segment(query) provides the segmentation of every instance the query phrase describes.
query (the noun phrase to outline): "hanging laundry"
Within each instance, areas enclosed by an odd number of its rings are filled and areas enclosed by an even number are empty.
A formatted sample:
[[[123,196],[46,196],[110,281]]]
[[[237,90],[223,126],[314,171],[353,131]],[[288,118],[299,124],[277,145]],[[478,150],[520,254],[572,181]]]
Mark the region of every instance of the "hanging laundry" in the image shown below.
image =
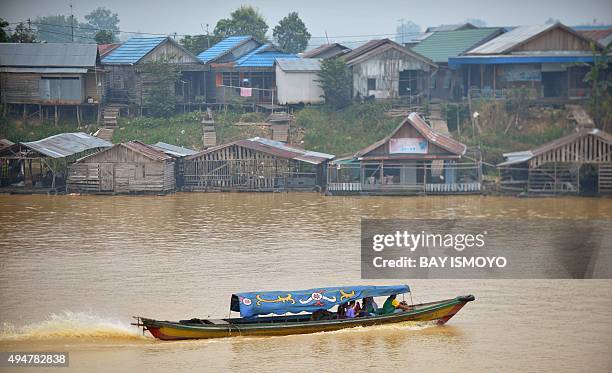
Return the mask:
[[[252,88],[248,88],[242,87],[240,89],[240,96],[245,97],[251,97],[252,95]]]

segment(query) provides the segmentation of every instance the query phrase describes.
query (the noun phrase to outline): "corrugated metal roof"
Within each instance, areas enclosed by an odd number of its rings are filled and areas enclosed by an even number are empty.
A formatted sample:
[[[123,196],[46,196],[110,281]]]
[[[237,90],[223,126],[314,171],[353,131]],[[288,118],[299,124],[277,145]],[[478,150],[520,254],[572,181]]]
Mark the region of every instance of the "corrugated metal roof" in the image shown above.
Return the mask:
[[[432,66],[437,67],[433,61],[424,56],[393,41],[389,39],[385,38],[385,39],[376,40],[372,40],[346,54],[342,56],[349,65],[353,64],[353,60],[355,60],[379,48],[385,47],[394,49],[400,51],[409,56]]]
[[[521,44],[546,31],[559,26],[558,22],[557,24],[549,24],[525,26],[520,26],[491,40],[486,43],[475,48],[467,52],[467,54],[504,54]]]
[[[413,112],[401,123],[396,127],[392,133],[383,139],[357,152],[354,157],[359,158],[366,156],[370,152],[384,144],[390,140],[400,128],[407,124],[411,125],[425,138],[431,143],[456,155],[464,155],[467,149],[467,146],[451,138],[436,132],[420,117],[417,113]]]
[[[592,135],[600,138],[612,146],[612,136],[606,132],[596,128],[583,128],[573,133],[544,144],[530,150],[502,154],[507,160],[497,165],[498,167],[521,163],[528,161],[534,157],[535,157],[560,147],[578,140],[589,135]]]
[[[320,60],[312,58],[289,58],[291,59],[283,58],[277,58],[276,62],[280,68],[284,71],[320,71]]]
[[[350,52],[351,49],[345,46],[338,43],[331,43],[329,44],[324,44],[317,47],[302,54],[302,58],[316,58],[330,50],[335,49],[333,48],[338,48],[338,51],[331,55],[325,57],[330,58],[343,54]]]
[[[195,154],[197,151],[190,149],[170,144],[162,142],[158,142],[150,146],[152,146],[166,153],[167,154],[179,157]]]
[[[234,142],[213,147],[203,151],[187,157],[186,160],[194,159],[206,154],[211,153],[224,148],[235,145],[262,152],[278,157],[297,160],[312,164],[320,164],[325,161],[333,159],[334,155],[301,149],[281,142],[257,137],[248,139],[240,140]]]
[[[447,63],[449,57],[455,57],[485,42],[499,34],[503,33],[503,29],[499,28],[481,28],[477,29],[472,29],[453,31],[442,31],[436,32],[411,49],[437,63]]]
[[[612,42],[612,27],[607,29],[585,30],[577,31],[582,35],[592,40],[600,43],[601,45],[605,46]]]
[[[0,43],[0,66],[21,67],[76,67],[91,68],[95,67],[98,53],[96,44],[56,43]]]
[[[143,143],[139,141],[129,141],[131,142],[122,143],[115,146],[122,146],[139,153],[150,159],[158,161],[168,160],[172,160],[173,158],[162,151],[152,146]]]
[[[7,139],[2,138],[1,140],[0,138],[0,150],[11,146],[15,144],[14,143]]]
[[[54,158],[61,158],[80,153],[87,150],[99,148],[111,147],[113,144],[109,142],[87,134],[82,132],[75,133],[64,133],[52,136],[41,140],[30,142],[22,142],[21,144],[41,154]]]
[[[219,42],[208,49],[200,53],[197,57],[202,61],[206,63],[219,57],[225,54],[241,44],[246,41],[252,38],[251,36],[244,35],[242,36],[234,36],[228,37]]]
[[[112,43],[110,44],[99,44],[98,47],[98,51],[101,57],[103,57],[110,53],[112,51],[117,48],[122,44],[118,43]]]
[[[134,64],[141,60],[146,55],[160,44],[168,39],[168,37],[133,37],[111,52],[102,59],[102,64]]]
[[[274,66],[274,63],[277,58],[282,58],[286,59],[295,58],[299,58],[295,55],[278,51],[272,44],[265,44],[250,52],[242,57],[236,61],[236,67],[270,67]]]
[[[78,74],[82,74],[87,72],[89,70],[86,68],[65,68],[59,67],[55,68],[51,67],[0,67],[0,72],[17,73],[43,73],[41,74],[50,73],[55,73]]]
[[[454,31],[470,29],[475,29],[478,27],[474,25],[468,22],[469,23],[449,24],[444,24],[437,26],[432,27],[428,27],[425,32],[427,33],[431,32],[448,31]]]

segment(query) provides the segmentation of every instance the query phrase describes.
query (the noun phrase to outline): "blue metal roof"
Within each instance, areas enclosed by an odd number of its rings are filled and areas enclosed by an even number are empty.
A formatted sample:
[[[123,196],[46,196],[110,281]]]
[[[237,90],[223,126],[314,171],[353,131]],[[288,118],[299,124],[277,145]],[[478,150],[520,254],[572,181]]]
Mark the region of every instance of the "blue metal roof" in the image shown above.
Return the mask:
[[[141,60],[148,53],[163,42],[169,38],[167,37],[133,37],[107,55],[102,60],[102,64],[134,64]]]
[[[236,61],[236,66],[240,68],[241,67],[273,67],[275,62],[276,58],[282,58],[286,59],[295,58],[300,58],[295,55],[278,51],[270,44],[265,44],[260,47],[245,55]]]
[[[206,63],[226,53],[243,42],[251,38],[250,36],[232,36],[224,39],[198,55],[198,58],[205,63]]]
[[[540,56],[534,55],[494,55],[492,56],[462,56],[451,58],[449,58],[449,65],[451,68],[455,68],[461,65],[475,65],[502,64],[516,64],[539,63],[569,63],[584,62],[586,63],[593,62],[593,56],[586,55],[564,56],[560,55],[554,56],[548,56],[544,55]]]

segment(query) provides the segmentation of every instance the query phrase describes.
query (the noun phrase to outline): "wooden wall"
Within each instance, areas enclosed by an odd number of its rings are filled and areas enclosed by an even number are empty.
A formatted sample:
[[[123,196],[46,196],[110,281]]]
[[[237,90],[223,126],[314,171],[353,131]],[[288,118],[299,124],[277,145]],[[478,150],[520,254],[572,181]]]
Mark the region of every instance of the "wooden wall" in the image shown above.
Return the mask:
[[[589,42],[561,28],[555,28],[514,49],[513,51],[591,51]]]
[[[568,144],[554,148],[530,160],[529,163],[530,168],[536,168],[548,163],[579,163],[602,164],[612,164],[612,144],[606,142],[598,136],[589,135],[578,139]]]
[[[2,95],[2,103],[39,103],[39,88],[40,74],[36,74],[0,73],[1,80],[0,83],[0,88]]]

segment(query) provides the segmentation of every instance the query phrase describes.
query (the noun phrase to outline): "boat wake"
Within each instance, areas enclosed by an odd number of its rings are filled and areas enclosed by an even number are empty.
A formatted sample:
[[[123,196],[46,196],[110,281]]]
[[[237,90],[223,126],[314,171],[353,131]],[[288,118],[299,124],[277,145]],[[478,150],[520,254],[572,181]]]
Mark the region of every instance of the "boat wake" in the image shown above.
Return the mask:
[[[0,342],[15,341],[48,341],[58,339],[85,339],[118,340],[125,339],[136,340],[140,339],[147,340],[151,338],[145,337],[135,328],[124,322],[114,319],[105,318],[87,313],[79,312],[64,311],[58,314],[51,314],[45,321],[34,323],[18,328],[8,323],[4,323],[0,332]]]

